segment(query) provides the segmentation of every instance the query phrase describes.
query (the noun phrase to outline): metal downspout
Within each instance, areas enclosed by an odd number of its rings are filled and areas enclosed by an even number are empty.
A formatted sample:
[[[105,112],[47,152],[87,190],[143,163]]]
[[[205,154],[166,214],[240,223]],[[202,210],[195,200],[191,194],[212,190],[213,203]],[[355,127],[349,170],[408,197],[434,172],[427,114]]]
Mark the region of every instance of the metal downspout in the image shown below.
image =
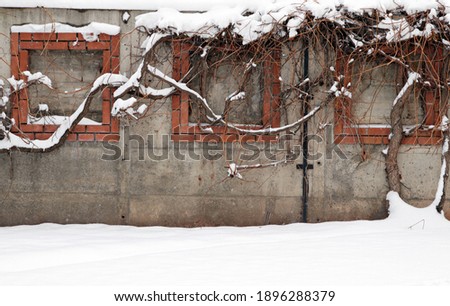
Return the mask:
[[[302,161],[301,168],[303,173],[302,178],[302,221],[307,224],[308,218],[308,196],[309,190],[308,171],[311,167],[311,165],[308,165],[308,119],[303,123],[302,152]],[[309,42],[310,41],[306,40],[306,47],[304,51],[303,74],[303,80],[309,78]],[[308,102],[308,96],[303,107],[303,116],[307,115],[309,111]],[[307,83],[305,90],[308,94],[309,90],[309,83]]]

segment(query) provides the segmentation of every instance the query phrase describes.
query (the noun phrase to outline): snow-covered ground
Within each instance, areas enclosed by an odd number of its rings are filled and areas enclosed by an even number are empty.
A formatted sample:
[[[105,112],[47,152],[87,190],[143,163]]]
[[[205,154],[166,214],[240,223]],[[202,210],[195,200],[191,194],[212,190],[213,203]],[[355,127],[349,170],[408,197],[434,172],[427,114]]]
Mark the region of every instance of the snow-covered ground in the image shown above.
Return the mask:
[[[133,227],[129,226],[43,224],[34,226],[0,227],[0,286],[22,285],[119,286],[204,286],[217,288],[234,286],[274,288],[298,286],[353,286],[366,285],[370,286],[387,285],[401,286],[408,285],[450,285],[450,222],[438,215],[433,207],[418,210],[396,200],[391,205],[391,215],[387,220],[373,221],[333,222],[317,224],[294,224],[281,226],[196,228]]]
[[[86,225],[65,225],[49,224],[0,228],[0,285],[138,285],[144,283],[148,285],[235,285],[237,278],[242,285],[298,284],[365,285],[450,285],[450,222],[443,219],[433,208],[417,209],[398,203],[387,220],[378,221],[333,222],[317,224],[293,224],[284,226],[195,228],[187,229],[181,228],[111,226],[98,224]]]

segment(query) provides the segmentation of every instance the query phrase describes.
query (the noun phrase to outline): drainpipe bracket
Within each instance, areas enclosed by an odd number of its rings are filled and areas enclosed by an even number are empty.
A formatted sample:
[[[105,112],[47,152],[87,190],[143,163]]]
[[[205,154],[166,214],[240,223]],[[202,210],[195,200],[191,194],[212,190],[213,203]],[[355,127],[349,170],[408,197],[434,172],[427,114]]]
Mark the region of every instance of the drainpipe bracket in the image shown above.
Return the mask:
[[[305,169],[304,168],[304,164],[296,164],[296,169],[301,170]],[[314,169],[314,165],[312,164],[307,164],[306,168],[307,170],[311,170]]]

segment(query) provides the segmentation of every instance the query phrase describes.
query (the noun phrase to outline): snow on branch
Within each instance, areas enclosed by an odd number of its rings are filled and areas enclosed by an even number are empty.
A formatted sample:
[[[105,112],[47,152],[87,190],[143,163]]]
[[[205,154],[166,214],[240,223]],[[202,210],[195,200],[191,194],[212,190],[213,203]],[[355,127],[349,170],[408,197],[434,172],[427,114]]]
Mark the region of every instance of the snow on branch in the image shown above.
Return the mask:
[[[312,117],[330,100],[330,96],[319,105],[313,108],[308,114],[304,116],[292,123],[280,127],[274,128],[270,127],[259,129],[245,129],[224,120],[222,115],[217,115],[210,106],[206,98],[202,97],[198,92],[188,87],[186,83],[179,82],[161,72],[160,70],[148,64],[148,70],[152,75],[161,80],[181,91],[185,92],[189,94],[197,100],[209,113],[212,117],[207,117],[211,123],[219,122],[230,128],[242,133],[254,135],[271,134],[275,134],[283,132],[289,130],[298,126]]]
[[[146,69],[147,61],[147,54],[168,35],[159,33],[154,33],[145,40],[142,46],[145,50],[143,53],[141,63],[131,77],[114,92],[114,98],[117,98],[112,110],[112,115],[116,116],[121,113],[125,112],[133,106],[137,100],[134,103],[126,102],[120,98],[132,90],[137,88],[139,93],[145,97],[156,99],[167,97],[174,91],[174,88],[170,88],[159,90],[148,87],[141,84],[141,79]],[[130,111],[127,112],[129,115]]]
[[[411,87],[414,83],[415,82],[420,79],[420,75],[418,73],[414,72],[410,72],[408,75],[408,78],[403,87],[400,91],[396,97],[393,102],[393,106],[395,106],[399,100],[403,98],[404,96],[408,91],[409,87]]]
[[[195,97],[197,101],[200,101],[201,103],[214,119],[212,120],[220,120],[221,116],[215,114],[215,113],[210,106],[206,99],[204,98],[197,92],[188,87],[186,83],[179,82],[168,76],[161,71],[155,67],[148,65],[147,67],[150,74],[163,81],[182,91],[189,93],[190,95]]]
[[[107,86],[114,87],[123,84],[127,80],[124,76],[117,74],[113,74],[107,73],[96,79],[88,95],[72,115],[64,118],[56,131],[46,140],[30,140],[8,132],[2,140],[0,140],[0,152],[9,151],[15,149],[20,149],[21,151],[34,152],[48,152],[58,147],[63,144],[69,133],[80,121],[86,114],[89,110],[89,107],[94,97],[102,88]]]

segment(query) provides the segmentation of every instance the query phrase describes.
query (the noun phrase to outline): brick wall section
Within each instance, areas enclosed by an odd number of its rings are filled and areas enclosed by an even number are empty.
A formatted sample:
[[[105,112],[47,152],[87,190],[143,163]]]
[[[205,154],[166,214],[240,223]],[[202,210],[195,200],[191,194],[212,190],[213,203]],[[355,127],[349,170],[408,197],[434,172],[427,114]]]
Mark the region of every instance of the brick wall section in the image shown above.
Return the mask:
[[[172,140],[177,142],[186,141],[207,142],[217,138],[217,141],[226,142],[243,142],[247,141],[266,142],[277,142],[277,135],[263,135],[253,136],[241,134],[234,130],[223,126],[212,126],[213,134],[205,132],[198,126],[189,125],[189,95],[183,91],[172,96]],[[264,62],[264,94],[262,104],[263,111],[262,118],[263,126],[242,127],[247,128],[260,129],[268,126],[275,128],[280,126],[280,111],[279,113],[281,85],[279,78],[281,66],[281,53],[277,50],[273,50],[271,58]],[[191,64],[189,54],[192,48],[191,44],[185,40],[176,40],[172,40],[173,64],[172,76],[175,80],[179,80],[189,71]]]
[[[389,144],[388,138],[392,130],[387,127],[363,127],[352,124],[352,105],[354,102],[346,96],[342,95],[335,99],[334,128],[335,144],[365,144],[372,145]],[[424,90],[423,95],[425,98],[425,125],[435,125],[435,128],[430,130],[416,130],[411,135],[403,137],[402,144],[413,145],[435,145],[442,142],[442,132],[437,129],[440,125],[441,117],[439,104],[441,99],[440,95],[439,86],[434,86],[438,89],[428,89]],[[427,46],[424,51],[426,52],[428,61],[424,63],[429,71],[433,71],[438,75],[444,68],[443,60],[444,56],[442,47]],[[336,65],[337,70],[344,76],[344,84],[349,84],[351,80],[352,69],[351,60],[349,56],[338,54]],[[413,48],[410,52],[419,52]],[[384,51],[389,53],[389,49]]]
[[[11,73],[16,79],[23,78],[22,72],[28,70],[29,62],[28,52],[31,50],[55,50],[75,52],[78,50],[95,50],[102,51],[103,56],[103,66],[102,73],[119,73],[120,57],[120,35],[113,36],[104,34],[100,34],[98,40],[92,42],[86,41],[81,33],[11,33]],[[110,112],[113,101],[113,91],[107,87],[102,93],[102,125],[78,125],[72,129],[66,141],[118,141],[119,137],[119,123],[117,119],[111,117]],[[53,125],[45,125],[27,124],[27,120],[29,111],[29,101],[27,89],[23,89],[12,97],[12,116],[15,120],[17,126],[12,131],[19,135],[32,139],[48,139],[57,128],[59,126]]]

